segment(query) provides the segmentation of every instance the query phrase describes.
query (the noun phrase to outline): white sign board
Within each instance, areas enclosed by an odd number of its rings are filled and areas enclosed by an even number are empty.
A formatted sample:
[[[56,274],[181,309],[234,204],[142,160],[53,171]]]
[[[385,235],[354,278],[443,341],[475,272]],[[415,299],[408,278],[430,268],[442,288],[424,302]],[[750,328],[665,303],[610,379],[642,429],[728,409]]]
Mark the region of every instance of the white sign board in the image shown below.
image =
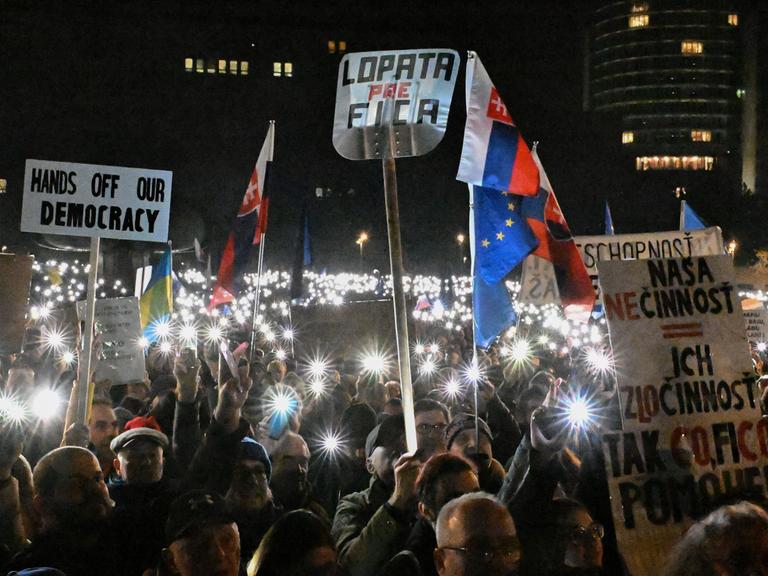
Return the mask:
[[[747,339],[755,344],[760,343],[768,343],[768,310],[762,309],[755,309],[751,310],[743,310]]]
[[[711,227],[703,230],[687,231],[675,231],[633,234],[593,236],[575,236],[574,240],[595,289],[598,303],[602,302],[599,297],[597,264],[602,261],[615,260],[640,260],[656,258],[672,258],[723,254],[723,246],[721,230],[717,227]],[[539,306],[560,302],[554,270],[552,264],[535,256],[529,256],[524,260],[520,298],[521,302]]]
[[[96,359],[95,380],[109,379],[113,386],[143,381],[145,370],[144,350],[139,344],[139,339],[142,334],[140,323],[138,298],[127,297],[96,300],[95,321],[102,345],[102,356]],[[85,302],[81,301],[78,305],[78,314],[82,321],[85,315]]]
[[[616,368],[623,431],[601,433],[613,515],[619,547],[632,576],[657,575],[673,547],[695,520],[727,499],[765,493],[764,465],[768,460],[768,422],[761,421],[759,394],[754,379],[741,309],[733,281],[732,261],[728,255],[665,260],[599,261],[597,265]]]
[[[172,172],[166,171],[35,160],[29,159],[26,163],[22,210],[21,231],[34,233],[107,238],[155,242],[167,242],[171,199]]]
[[[333,132],[333,143],[339,155],[354,160],[385,158],[391,139],[393,156],[400,157],[423,155],[435,148],[445,134],[452,96],[460,64],[460,57],[456,51],[447,49],[423,49],[356,53],[348,53],[342,58],[339,70]]]

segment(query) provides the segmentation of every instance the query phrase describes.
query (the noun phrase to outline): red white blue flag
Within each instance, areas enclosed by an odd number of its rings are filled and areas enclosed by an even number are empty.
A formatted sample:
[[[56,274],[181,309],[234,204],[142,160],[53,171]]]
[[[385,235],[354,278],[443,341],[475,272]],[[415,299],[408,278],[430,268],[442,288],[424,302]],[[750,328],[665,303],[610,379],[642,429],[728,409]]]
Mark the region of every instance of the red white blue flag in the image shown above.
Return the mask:
[[[470,52],[466,78],[467,115],[461,159],[457,179],[473,185],[500,190],[523,196],[536,195],[539,189],[539,172],[529,149],[479,58],[474,52]]]
[[[522,200],[521,212],[534,236],[538,239],[538,245],[531,254],[542,258],[552,263],[557,281],[563,311],[566,318],[583,322],[588,322],[595,299],[594,289],[584,264],[551,185],[535,150],[531,154],[540,173],[541,186],[537,195],[527,197]]]
[[[257,243],[265,230],[266,202],[265,186],[268,170],[273,158],[274,144],[274,124],[270,123],[269,129],[233,225],[223,252],[209,307],[213,308],[221,304],[233,301],[243,272],[248,264],[252,245]]]

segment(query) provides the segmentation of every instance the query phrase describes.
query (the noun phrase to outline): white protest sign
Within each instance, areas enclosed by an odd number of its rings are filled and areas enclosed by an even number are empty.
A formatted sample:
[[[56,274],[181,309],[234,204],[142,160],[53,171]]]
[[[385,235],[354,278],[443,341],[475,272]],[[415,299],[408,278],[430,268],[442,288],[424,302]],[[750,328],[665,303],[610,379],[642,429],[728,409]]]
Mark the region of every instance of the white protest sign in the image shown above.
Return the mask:
[[[101,299],[96,301],[95,320],[102,344],[102,356],[96,361],[95,380],[109,379],[113,385],[125,384],[143,381],[145,369],[144,352],[138,341],[142,333],[140,323],[138,298],[132,297],[121,298]],[[85,315],[85,301],[78,303],[78,314],[82,320]]]
[[[21,223],[21,231],[25,232],[157,242],[167,242],[171,199],[172,172],[165,171],[38,160],[26,160]]]
[[[460,57],[456,51],[447,49],[420,49],[412,50],[384,51],[346,54],[340,63],[334,121],[333,143],[339,154],[346,158],[354,160],[384,158],[391,139],[394,158],[423,155],[435,148],[445,134],[452,96],[460,64]]]
[[[669,258],[723,254],[723,244],[721,231],[717,226],[701,230],[689,231],[675,231],[633,234],[590,236],[575,236],[574,240],[596,291],[598,304],[599,302],[597,262],[615,260],[640,260],[654,258]],[[524,261],[519,300],[524,303],[540,306],[560,302],[554,270],[551,263],[536,256],[529,256]]]
[[[743,314],[746,327],[746,333],[748,341],[755,343],[768,343],[768,310],[762,309],[754,309],[752,310],[744,310]]]
[[[623,431],[602,433],[607,476],[618,543],[632,576],[657,575],[672,547],[696,519],[726,499],[766,494],[765,464],[768,460],[768,420],[762,422],[741,309],[733,282],[732,259],[725,255],[679,259],[620,261],[598,261],[597,267],[616,368]]]

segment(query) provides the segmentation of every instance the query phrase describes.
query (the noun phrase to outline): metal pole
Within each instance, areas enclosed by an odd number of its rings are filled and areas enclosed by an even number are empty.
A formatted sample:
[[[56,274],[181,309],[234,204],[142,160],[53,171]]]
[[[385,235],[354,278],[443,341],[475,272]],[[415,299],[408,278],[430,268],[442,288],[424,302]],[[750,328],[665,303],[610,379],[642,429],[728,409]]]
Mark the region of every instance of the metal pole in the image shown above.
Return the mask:
[[[80,358],[79,367],[79,379],[77,392],[75,400],[75,423],[87,425],[89,417],[92,385],[90,377],[92,352],[94,319],[95,313],[95,298],[98,269],[98,263],[100,247],[100,237],[91,237],[90,248],[89,273],[87,291],[85,326],[83,336],[83,347]]]
[[[265,237],[265,233],[260,233],[259,251],[257,269],[257,281],[256,290],[254,298],[254,304],[252,316],[250,350],[250,362],[254,362],[255,334],[256,336],[256,319],[260,303],[260,293],[262,270],[264,253]]]
[[[417,441],[415,421],[412,383],[411,378],[407,315],[403,285],[403,270],[402,251],[399,221],[399,210],[397,190],[396,166],[390,141],[386,156],[382,161],[389,248],[391,272],[393,285],[393,303],[395,319],[395,327],[400,373],[403,410],[405,423],[406,443],[408,451],[412,453],[417,449]]]

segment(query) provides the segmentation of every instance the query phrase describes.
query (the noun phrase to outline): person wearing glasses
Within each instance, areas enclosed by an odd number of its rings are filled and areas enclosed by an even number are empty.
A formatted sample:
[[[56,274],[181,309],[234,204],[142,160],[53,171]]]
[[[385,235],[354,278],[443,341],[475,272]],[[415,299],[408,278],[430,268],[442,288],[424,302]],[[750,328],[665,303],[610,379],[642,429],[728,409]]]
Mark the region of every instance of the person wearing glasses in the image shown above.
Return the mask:
[[[414,408],[416,428],[421,459],[426,462],[432,455],[441,453],[446,451],[446,443],[445,432],[450,420],[448,408],[441,402],[428,398],[423,398],[415,401]]]
[[[514,522],[506,507],[490,494],[479,492],[474,492],[459,497],[449,502],[442,508],[438,516],[436,530],[437,546],[434,552],[435,567],[439,576],[517,576],[522,558],[522,551]]]

